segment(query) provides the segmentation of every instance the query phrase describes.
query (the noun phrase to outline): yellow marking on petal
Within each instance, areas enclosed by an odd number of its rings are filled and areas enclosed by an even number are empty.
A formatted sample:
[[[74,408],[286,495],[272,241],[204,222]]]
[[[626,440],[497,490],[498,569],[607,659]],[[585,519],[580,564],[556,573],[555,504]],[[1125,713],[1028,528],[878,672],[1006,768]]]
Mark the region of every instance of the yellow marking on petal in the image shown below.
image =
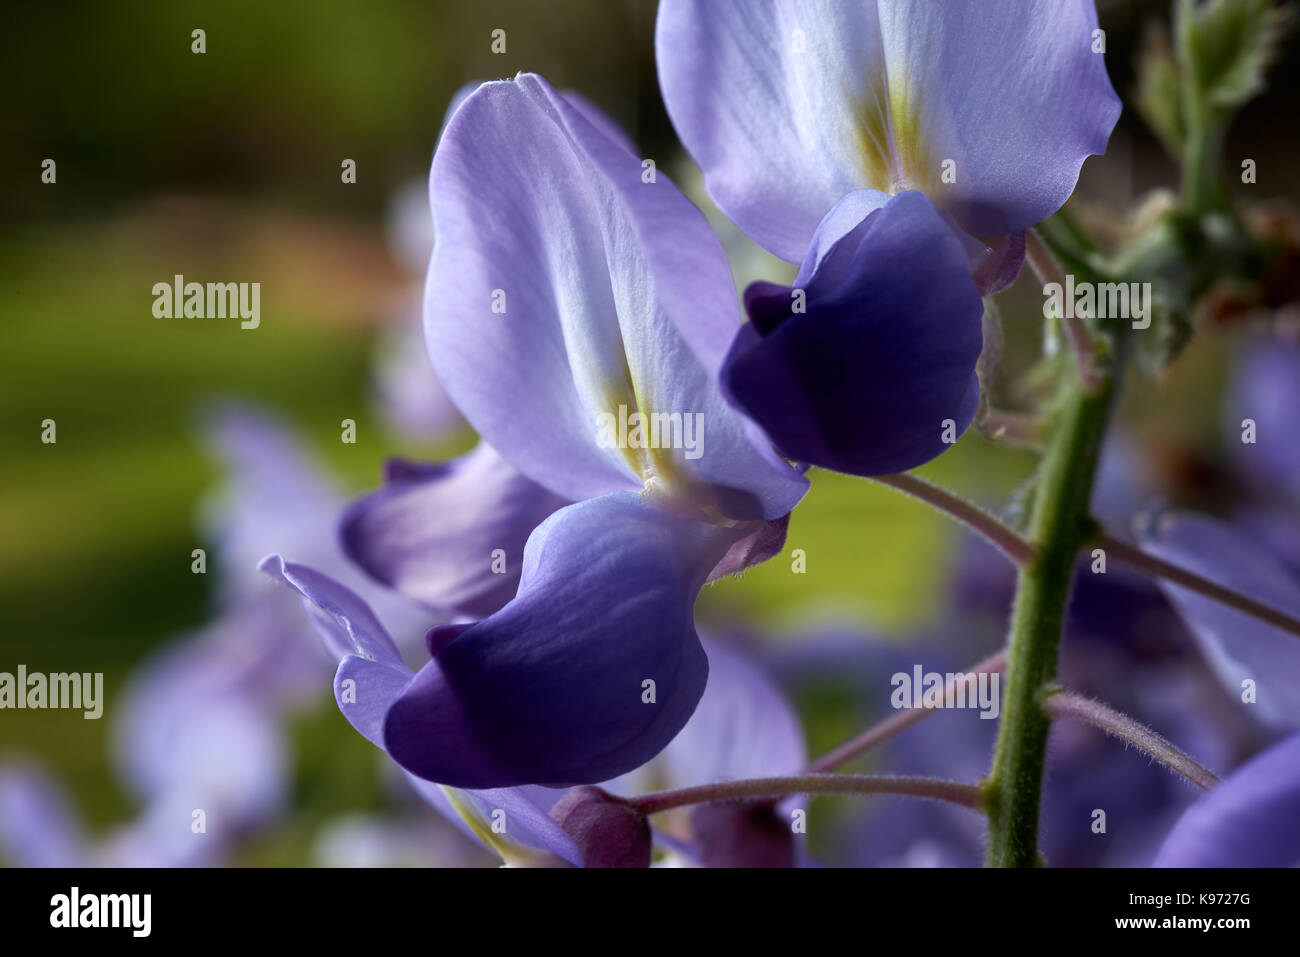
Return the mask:
[[[517,867],[530,867],[549,863],[552,858],[550,854],[506,839],[494,832],[478,813],[471,809],[461,797],[461,793],[458,789],[439,785],[449,802],[466,823],[472,832],[500,857],[506,866]]]
[[[875,76],[866,95],[855,104],[856,134],[867,186],[885,192],[894,192],[898,170],[893,149],[893,136],[890,127],[888,96],[883,76]]]
[[[629,420],[634,412],[640,412],[641,404],[629,370],[624,383],[608,384],[604,394],[603,408],[605,412],[613,417],[616,430],[620,421],[620,406],[626,410],[625,414]],[[631,447],[628,443],[617,444],[617,450],[634,472],[645,481],[653,472],[653,466],[646,449]]]
[[[902,175],[901,182],[904,188],[916,188],[930,195],[934,194],[933,186],[938,182],[938,171],[935,158],[931,156],[922,132],[919,106],[913,92],[906,83],[894,83],[889,90],[891,123]]]
[[[939,177],[922,134],[919,108],[907,84],[887,77],[882,71],[871,76],[867,93],[856,99],[854,112],[856,124],[855,132],[866,187],[893,194],[909,189],[919,189],[930,194]]]

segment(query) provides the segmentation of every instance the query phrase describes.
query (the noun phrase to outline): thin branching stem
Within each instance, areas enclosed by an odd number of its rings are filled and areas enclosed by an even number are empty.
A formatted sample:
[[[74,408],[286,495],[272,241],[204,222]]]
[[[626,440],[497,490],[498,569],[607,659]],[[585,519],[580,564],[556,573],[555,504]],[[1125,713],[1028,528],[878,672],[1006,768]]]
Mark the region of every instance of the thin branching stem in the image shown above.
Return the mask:
[[[806,774],[804,775],[727,781],[674,790],[657,792],[627,799],[627,803],[643,814],[649,815],[699,803],[782,797],[799,794],[870,795],[881,794],[903,795],[945,801],[979,811],[984,806],[979,786],[937,778],[882,775]]]
[[[1092,539],[1092,544],[1103,549],[1106,554],[1133,569],[1149,576],[1162,579],[1196,592],[1294,635],[1300,636],[1300,619],[1281,610],[1221,585],[1185,568],[1172,563],[1105,533],[1099,533]]]
[[[808,765],[807,772],[812,773],[831,771],[866,753],[915,724],[936,713],[938,709],[924,708],[907,708],[899,711],[828,752]],[[1006,653],[1004,649],[969,668],[967,673],[1002,673],[1006,664]],[[953,687],[958,679],[954,677],[945,687],[945,700],[949,700],[949,689]]]
[[[1033,545],[1013,528],[977,506],[931,482],[911,474],[900,473],[873,477],[874,481],[888,486],[926,503],[964,524],[988,540],[1019,566],[1025,566],[1035,561],[1036,551]]]
[[[1151,729],[1129,717],[1087,697],[1066,692],[1057,692],[1045,697],[1044,708],[1051,717],[1078,719],[1130,744],[1202,790],[1210,790],[1219,783],[1218,776]]]

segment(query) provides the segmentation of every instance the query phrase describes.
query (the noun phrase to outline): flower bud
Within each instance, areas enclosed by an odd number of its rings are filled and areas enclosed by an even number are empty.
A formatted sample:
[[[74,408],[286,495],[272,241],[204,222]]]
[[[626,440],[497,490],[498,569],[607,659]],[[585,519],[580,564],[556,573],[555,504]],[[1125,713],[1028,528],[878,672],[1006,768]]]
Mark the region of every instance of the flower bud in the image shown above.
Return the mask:
[[[651,859],[651,831],[647,818],[625,801],[593,786],[571,788],[552,808],[550,815],[573,839],[581,850],[586,867],[648,867]]]

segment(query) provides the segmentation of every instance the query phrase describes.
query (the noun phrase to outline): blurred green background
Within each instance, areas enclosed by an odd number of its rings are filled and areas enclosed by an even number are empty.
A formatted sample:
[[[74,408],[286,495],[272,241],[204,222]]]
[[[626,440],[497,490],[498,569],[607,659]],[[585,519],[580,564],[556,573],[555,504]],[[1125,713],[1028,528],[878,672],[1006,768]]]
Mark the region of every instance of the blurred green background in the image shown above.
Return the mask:
[[[633,133],[646,156],[675,157],[679,150],[660,104],[653,63],[653,2],[596,1],[222,2],[16,4],[5,8],[6,98],[0,117],[3,234],[0,240],[0,556],[0,670],[105,672],[107,718],[93,723],[74,711],[0,713],[0,753],[36,756],[69,784],[92,828],[121,820],[134,810],[114,779],[106,745],[115,694],[142,655],[208,618],[208,579],[190,573],[196,500],[219,477],[195,430],[195,411],[212,396],[237,396],[273,407],[293,421],[316,453],[358,493],[376,484],[383,459],[397,453],[430,458],[462,448],[428,448],[387,430],[370,396],[374,338],[412,281],[390,252],[383,221],[395,190],[424,176],[448,99],[463,82],[533,70],[596,101]],[[901,635],[937,614],[955,537],[947,523],[891,491],[854,479],[820,473],[792,523],[786,555],[705,592],[700,616],[782,637],[822,620],[851,621],[882,635]],[[317,822],[380,802],[370,746],[347,727],[323,688],[321,705],[300,718],[295,796],[301,815],[245,852],[250,863],[302,864]],[[1198,343],[1161,384],[1131,389],[1123,415],[1154,444],[1213,451],[1225,340]],[[1088,162],[1078,198],[1117,211],[1150,187],[1175,183],[1175,168],[1128,110],[1107,157]],[[262,282],[262,326],[158,320],[151,315],[152,284],[175,275]],[[1032,469],[1033,457],[971,434],[923,473],[998,507]],[[1284,73],[1234,128],[1234,147],[1261,158],[1286,156],[1295,134],[1269,126],[1269,117],[1295,116],[1295,85]],[[1131,86],[1133,49],[1144,19],[1165,12],[1165,3],[1101,3],[1112,78],[1121,95]],[[1012,369],[1037,347],[1041,299],[1025,281],[1003,303]],[[1295,165],[1260,161],[1270,194],[1295,192]],[[358,444],[339,442],[339,421],[349,416],[358,422]],[[356,185],[339,182],[344,157],[357,161]],[[45,418],[57,420],[58,444],[39,442]],[[807,574],[791,574],[789,551],[807,553]],[[41,184],[40,164],[57,160],[57,185]],[[507,54],[489,51],[494,28],[507,30]],[[205,29],[207,53],[192,54],[190,32]]]

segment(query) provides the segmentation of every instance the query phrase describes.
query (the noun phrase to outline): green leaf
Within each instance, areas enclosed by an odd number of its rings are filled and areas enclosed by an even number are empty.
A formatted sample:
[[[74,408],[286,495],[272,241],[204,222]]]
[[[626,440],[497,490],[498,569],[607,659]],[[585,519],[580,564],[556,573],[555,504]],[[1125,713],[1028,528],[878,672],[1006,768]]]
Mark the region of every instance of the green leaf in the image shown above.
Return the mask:
[[[1200,101],[1198,105],[1230,110],[1243,104],[1264,88],[1264,76],[1290,20],[1289,10],[1272,6],[1271,0],[1210,0],[1200,3],[1195,0],[1180,0],[1175,19],[1179,59],[1192,85],[1190,92]]]
[[[1164,25],[1152,23],[1146,32],[1137,66],[1137,85],[1135,100],[1138,110],[1170,155],[1177,159],[1182,153],[1186,132],[1180,92],[1181,84],[1180,68]]]

